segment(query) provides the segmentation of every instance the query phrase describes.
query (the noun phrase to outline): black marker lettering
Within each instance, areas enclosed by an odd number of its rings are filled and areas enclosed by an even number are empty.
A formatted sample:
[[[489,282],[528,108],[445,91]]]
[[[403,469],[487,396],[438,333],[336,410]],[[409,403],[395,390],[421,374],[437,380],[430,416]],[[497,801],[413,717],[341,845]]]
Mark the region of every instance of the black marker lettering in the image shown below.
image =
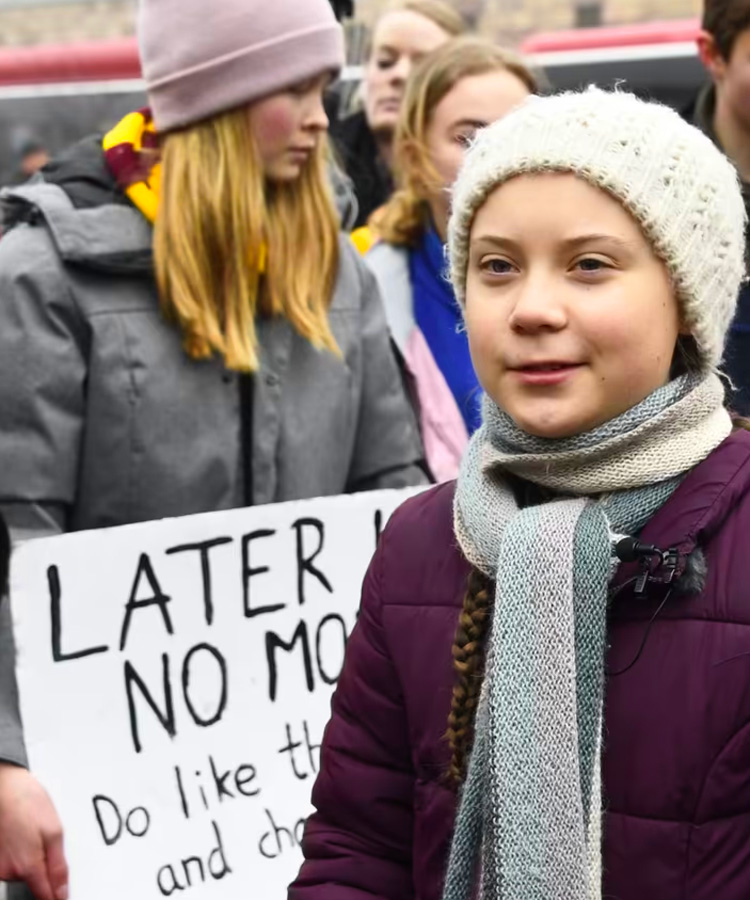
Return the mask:
[[[231,799],[235,796],[226,786],[226,782],[232,771],[228,769],[220,775],[216,767],[213,757],[209,754],[209,761],[216,791],[219,801],[222,802],[225,796]]]
[[[316,637],[316,655],[318,670],[322,679],[326,684],[331,685],[336,684],[340,676],[343,667],[348,637],[346,625],[343,618],[337,614],[329,614],[322,619],[318,627]],[[333,622],[337,623],[341,629],[342,643],[341,657],[336,673],[331,675],[324,669],[321,651],[321,643],[324,629],[327,624]]]
[[[383,528],[383,514],[381,510],[376,510],[374,517],[375,539],[375,544],[376,548],[379,543]]]
[[[217,847],[211,853],[209,857],[208,864],[209,871],[211,875],[215,880],[220,880],[233,871],[227,861],[223,846],[220,830],[216,822],[212,820],[212,825],[217,842]],[[217,872],[214,867],[214,859],[220,860],[221,867]]]
[[[255,788],[251,790],[245,790],[246,786],[251,784],[257,778],[257,773],[254,766],[248,764],[239,766],[235,773],[234,780],[235,786],[238,792],[246,797],[250,797],[257,796],[260,792],[260,788]]]
[[[192,648],[186,656],[183,664],[182,675],[182,685],[185,702],[194,722],[201,727],[209,727],[220,720],[227,706],[228,692],[227,665],[222,654],[214,647],[206,643],[201,643]],[[221,689],[215,713],[209,718],[203,718],[196,709],[190,697],[191,665],[193,657],[199,652],[207,652],[215,659],[219,667],[221,682]]]
[[[271,827],[271,831],[264,834],[260,841],[259,848],[262,855],[267,858],[272,859],[276,858],[283,853],[284,849],[281,839],[282,834],[286,836],[293,850],[295,846],[295,841],[294,836],[290,830],[282,826],[277,826],[270,810],[265,809],[265,813],[269,821]],[[275,839],[277,848],[277,853],[273,854],[266,852],[263,846],[265,842],[272,834]]]
[[[147,809],[143,807],[136,807],[128,813],[126,821],[126,828],[130,835],[137,838],[143,837],[148,832],[150,825],[150,815]],[[134,820],[135,814],[142,814],[143,818],[143,824],[141,830],[137,830]]]
[[[296,521],[292,527],[296,533],[297,580],[298,586],[298,601],[301,606],[305,601],[304,583],[306,573],[313,575],[329,593],[333,593],[333,589],[325,574],[312,564],[323,550],[325,533],[323,522],[314,518],[303,518]],[[306,529],[313,529],[317,534],[317,547],[310,555],[306,555],[304,534]]]
[[[134,610],[154,606],[159,606],[166,630],[170,636],[174,633],[167,605],[171,598],[163,593],[155,574],[148,554],[142,553],[140,557],[129,601],[126,606],[126,613],[123,624],[120,643],[120,651],[125,649],[131,618]],[[145,575],[153,595],[145,599],[136,599],[141,579]]]
[[[52,655],[54,662],[60,662],[83,658],[92,655],[107,652],[110,648],[105,645],[97,646],[65,654],[61,649],[62,643],[61,588],[58,567],[52,564],[47,570],[47,576],[50,595],[50,615],[51,621]]]
[[[177,890],[183,891],[185,887],[179,883],[173,868],[171,865],[165,865],[159,871],[157,877],[157,884],[163,896],[170,896]],[[166,885],[162,882],[163,877],[171,882]]]
[[[192,862],[197,864],[201,882],[205,882],[205,873],[202,860],[198,857],[193,856],[187,858],[182,861],[183,871],[185,878],[187,887],[192,887],[192,880],[190,874],[189,866]]]
[[[137,686],[164,729],[171,738],[175,737],[176,729],[169,668],[169,657],[165,652],[162,657],[164,704],[164,713],[160,710],[143,680],[128,660],[124,663],[125,684],[129,713],[132,739],[136,752],[140,753],[142,749],[139,732],[133,690],[133,683]]]
[[[308,725],[306,719],[303,723],[304,736],[311,768],[313,773],[317,773],[318,769],[314,756],[314,752],[318,750],[318,759],[321,745],[317,744],[311,742]]]
[[[204,612],[205,620],[207,625],[212,625],[214,613],[212,594],[212,584],[209,553],[212,548],[234,542],[231,537],[222,537],[193,544],[186,544],[167,549],[166,554],[171,555],[185,552],[196,551],[200,554],[203,588]]]
[[[179,766],[175,766],[175,772],[182,810],[186,819],[190,818],[189,806],[187,800],[184,790],[181,771]]]
[[[201,773],[199,770],[196,770],[195,774],[198,781],[199,792],[206,810],[209,810],[209,804],[205,792],[203,785],[200,783]]]
[[[302,741],[293,741],[291,727],[288,723],[285,725],[287,742],[285,746],[279,749],[278,753],[283,754],[288,753],[290,762],[294,776],[299,780],[305,780],[308,776],[308,772],[300,772],[297,767],[295,757],[295,750],[302,746]]]
[[[252,577],[269,572],[271,568],[267,566],[251,567],[250,562],[250,548],[251,542],[257,539],[270,537],[276,534],[275,530],[262,529],[243,536],[241,545],[242,549],[242,573],[243,585],[244,613],[247,618],[252,618],[258,615],[275,612],[285,607],[283,603],[252,608],[251,601],[250,581]]]
[[[111,846],[115,844],[121,836],[123,827],[122,817],[117,806],[114,801],[103,795],[97,795],[92,798],[95,814],[102,838],[106,846]],[[116,819],[116,826],[108,828],[105,824],[104,815],[107,809],[107,805]]]
[[[304,670],[308,692],[314,691],[314,685],[312,663],[307,631],[306,623],[301,620],[289,644],[285,642],[273,632],[267,632],[265,640],[267,660],[269,675],[269,696],[272,701],[276,701],[278,680],[276,650],[280,648],[287,652],[291,652],[299,640],[302,646]]]

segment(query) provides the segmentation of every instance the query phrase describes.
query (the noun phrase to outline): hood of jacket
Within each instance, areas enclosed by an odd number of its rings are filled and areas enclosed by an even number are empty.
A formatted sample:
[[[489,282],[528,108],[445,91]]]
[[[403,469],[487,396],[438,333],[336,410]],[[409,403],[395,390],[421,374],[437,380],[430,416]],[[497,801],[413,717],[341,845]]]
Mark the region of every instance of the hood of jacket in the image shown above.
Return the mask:
[[[23,223],[46,226],[62,260],[66,263],[115,274],[151,274],[153,269],[152,227],[125,196],[105,163],[100,136],[91,136],[76,144],[46,165],[39,174],[25,184],[0,191],[0,206],[4,233]]]

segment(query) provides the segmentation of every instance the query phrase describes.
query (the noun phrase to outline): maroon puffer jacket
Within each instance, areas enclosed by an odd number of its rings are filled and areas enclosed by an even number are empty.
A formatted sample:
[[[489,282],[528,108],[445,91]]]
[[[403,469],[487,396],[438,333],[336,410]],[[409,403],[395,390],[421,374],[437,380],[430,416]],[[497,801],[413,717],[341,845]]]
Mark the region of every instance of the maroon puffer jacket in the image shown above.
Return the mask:
[[[690,475],[644,530],[643,539],[662,548],[677,547],[685,554],[700,544],[709,568],[703,593],[671,597],[650,630],[641,655],[637,654],[664,589],[660,586],[638,599],[628,587],[613,601],[609,671],[628,670],[607,680],[604,775],[605,808],[604,895],[609,900],[748,900],[750,896],[750,433],[736,432]],[[306,861],[289,895],[290,900],[439,900],[455,811],[455,795],[440,782],[450,757],[444,736],[453,682],[451,646],[469,569],[456,546],[452,531],[452,484],[440,486],[406,503],[390,522],[365,580],[362,610],[333,703],[314,800],[318,812],[309,819],[304,845]]]

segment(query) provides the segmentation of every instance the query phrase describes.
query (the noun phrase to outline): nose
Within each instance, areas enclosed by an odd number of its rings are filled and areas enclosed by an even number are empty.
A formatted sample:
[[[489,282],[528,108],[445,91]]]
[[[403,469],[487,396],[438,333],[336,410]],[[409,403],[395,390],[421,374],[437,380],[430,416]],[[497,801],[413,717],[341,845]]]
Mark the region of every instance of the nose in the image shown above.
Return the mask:
[[[560,286],[555,284],[551,276],[543,274],[534,274],[526,277],[519,283],[509,319],[510,329],[519,334],[536,334],[542,332],[555,332],[564,329],[568,323],[568,314],[564,303],[560,296]]]
[[[413,66],[411,58],[406,54],[402,54],[391,70],[391,82],[402,85],[406,83]]]
[[[321,93],[314,98],[310,109],[305,121],[305,126],[306,130],[317,132],[323,132],[327,130],[329,126],[329,120],[325,108],[323,100],[323,94]]]

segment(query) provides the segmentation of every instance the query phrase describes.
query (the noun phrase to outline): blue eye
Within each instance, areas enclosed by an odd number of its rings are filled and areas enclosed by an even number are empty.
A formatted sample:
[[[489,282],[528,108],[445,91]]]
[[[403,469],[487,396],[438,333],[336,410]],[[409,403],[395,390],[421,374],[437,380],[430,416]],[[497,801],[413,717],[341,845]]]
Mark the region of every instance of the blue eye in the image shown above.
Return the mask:
[[[512,265],[506,260],[499,258],[492,258],[482,263],[482,268],[489,273],[496,275],[502,275],[507,274],[513,271]]]

